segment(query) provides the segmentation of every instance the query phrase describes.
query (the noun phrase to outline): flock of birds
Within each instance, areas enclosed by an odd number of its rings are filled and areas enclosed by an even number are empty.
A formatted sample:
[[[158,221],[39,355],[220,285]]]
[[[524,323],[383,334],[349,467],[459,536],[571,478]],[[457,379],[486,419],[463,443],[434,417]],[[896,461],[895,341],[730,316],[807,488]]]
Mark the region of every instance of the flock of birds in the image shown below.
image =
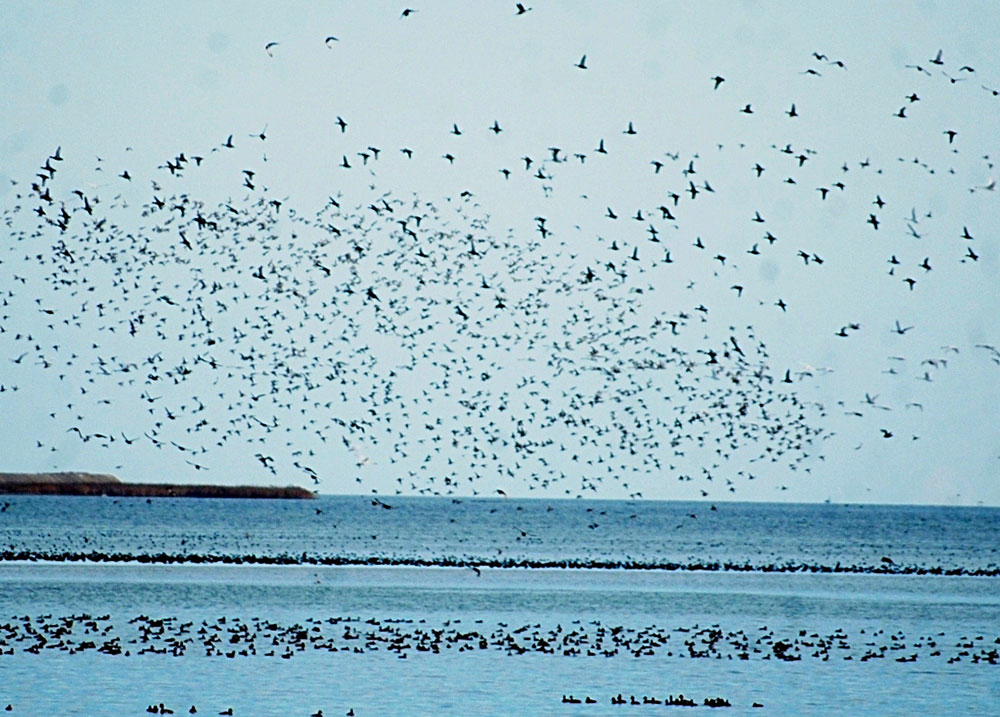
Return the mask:
[[[33,448],[57,464],[94,448],[124,450],[138,442],[170,456],[170,471],[186,466],[190,476],[223,476],[238,454],[266,477],[303,480],[337,493],[376,474],[392,476],[396,493],[501,495],[520,490],[641,497],[644,480],[696,482],[702,496],[733,493],[761,472],[809,472],[823,458],[831,411],[859,416],[891,410],[874,392],[833,405],[802,397],[801,386],[833,369],[774,364],[767,337],[743,317],[748,303],[769,320],[798,309],[758,279],[759,265],[792,259],[820,283],[826,264],[849,261],[834,244],[789,239],[763,208],[738,219],[729,237],[708,238],[685,217],[717,212],[725,183],[709,176],[719,157],[673,151],[647,160],[642,182],[656,183],[659,200],[622,207],[585,193],[552,212],[579,211],[575,225],[538,213],[516,229],[498,230],[483,189],[433,197],[379,186],[380,166],[421,160],[411,147],[383,149],[338,115],[330,133],[341,140],[339,169],[365,176],[345,181],[318,211],[306,212],[268,186],[267,127],[243,140],[232,133],[215,146],[173,152],[152,171],[98,161],[84,183],[62,180],[70,152],[57,147],[1,214],[7,234],[0,339],[7,356],[0,377],[0,412],[4,402],[33,402],[32,384],[44,375],[60,396],[43,407],[50,426]],[[906,208],[881,181],[885,161],[860,158],[831,165],[818,149],[788,145],[716,147],[718,156],[749,155],[747,181],[797,188],[813,166],[825,164],[826,179],[802,200],[858,208],[857,229],[884,238],[885,275],[905,293],[917,292],[942,262],[978,263],[988,227],[936,227],[933,211]],[[503,187],[520,181],[551,203],[561,202],[560,183],[600,182],[601,163],[634,161],[625,144],[642,129],[627,119],[588,148],[524,148],[498,169]],[[943,346],[939,356],[892,357],[885,373],[906,374],[929,384],[964,347]],[[918,73],[940,82],[925,91],[940,92],[976,74],[965,64],[950,76],[940,51]],[[439,173],[467,158],[453,143],[473,133],[456,122],[443,129]],[[229,197],[216,201],[196,194],[200,175],[211,171],[230,179]],[[805,75],[847,71],[846,63],[815,52]],[[956,174],[922,160],[898,158],[910,174]],[[829,333],[846,340],[863,328],[860,321],[834,322]],[[706,80],[706,95],[719,96],[733,84],[720,75]],[[914,91],[895,117],[907,121],[923,99]],[[956,155],[963,135],[946,126],[941,141]],[[1000,349],[985,343],[971,350],[1000,365]],[[905,336],[914,327],[886,318],[889,333]],[[505,131],[499,120],[481,131],[485,142]],[[953,238],[930,245],[913,240],[950,232]],[[793,102],[783,114],[795,122],[804,111]],[[874,436],[891,440],[895,429],[882,424]],[[280,62],[279,41],[264,50]],[[989,194],[995,180],[968,189]],[[987,177],[994,167],[987,154],[981,168]],[[589,70],[585,53],[574,67]],[[761,114],[751,102],[740,113]]]
[[[145,709],[145,714],[159,714],[163,715],[179,713],[184,714],[217,714],[223,717],[232,717],[241,713],[235,711],[231,706],[217,712],[199,712],[198,706],[193,704],[186,709],[175,710],[162,702],[147,705]],[[18,712],[12,703],[8,703],[4,709],[5,712],[11,713]],[[319,709],[311,713],[309,717],[324,717],[323,709]],[[344,713],[348,717],[354,717],[355,714],[353,708]]]
[[[1000,638],[981,634],[951,635],[941,632],[907,636],[903,630],[858,628],[854,634],[842,627],[829,634],[802,629],[780,632],[765,625],[755,629],[725,630],[717,624],[680,626],[670,629],[653,624],[639,627],[576,619],[566,626],[534,623],[512,625],[502,621],[488,627],[481,618],[464,623],[458,618],[436,623],[411,618],[311,617],[290,624],[263,618],[220,617],[202,620],[137,615],[124,626],[117,626],[110,615],[19,615],[0,625],[0,655],[62,653],[69,655],[97,654],[133,659],[148,655],[188,658],[240,659],[259,656],[287,660],[313,652],[360,654],[384,651],[406,660],[410,654],[437,655],[470,652],[500,652],[508,656],[537,655],[568,657],[707,659],[798,662],[803,660],[880,661],[889,659],[902,663],[939,660],[955,663],[1000,665]]]

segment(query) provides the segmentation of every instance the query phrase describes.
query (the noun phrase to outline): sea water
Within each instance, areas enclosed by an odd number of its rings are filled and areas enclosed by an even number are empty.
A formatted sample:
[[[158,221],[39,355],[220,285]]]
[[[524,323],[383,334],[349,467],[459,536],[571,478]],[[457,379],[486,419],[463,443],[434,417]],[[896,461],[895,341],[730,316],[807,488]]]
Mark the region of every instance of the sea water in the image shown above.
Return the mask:
[[[9,496],[0,518],[0,548],[45,559],[0,562],[0,704],[12,704],[12,714],[143,714],[160,703],[178,713],[218,714],[232,706],[235,715],[340,714],[609,714],[686,709],[650,703],[683,693],[701,705],[706,698],[725,698],[735,713],[810,714],[995,713],[1000,700],[1000,576],[1000,510],[980,508],[740,504],[516,500],[330,497],[309,501],[276,501]],[[492,567],[500,559],[519,564],[619,564],[619,569]],[[278,558],[296,565],[232,564],[238,556]],[[164,554],[185,562],[149,565],[138,560]],[[925,574],[934,568],[964,574]],[[125,562],[100,561],[113,553]]]

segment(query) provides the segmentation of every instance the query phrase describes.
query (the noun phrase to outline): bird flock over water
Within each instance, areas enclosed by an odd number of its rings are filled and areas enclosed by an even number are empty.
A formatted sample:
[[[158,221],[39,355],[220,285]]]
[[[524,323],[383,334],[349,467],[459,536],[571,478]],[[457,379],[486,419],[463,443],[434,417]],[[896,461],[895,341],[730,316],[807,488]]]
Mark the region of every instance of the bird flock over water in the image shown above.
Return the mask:
[[[533,654],[570,657],[772,660],[788,662],[807,660],[869,661],[890,658],[900,663],[939,659],[951,663],[1000,664],[1000,637],[988,634],[928,632],[908,636],[902,629],[840,628],[823,634],[809,629],[776,629],[765,625],[752,629],[723,629],[719,624],[675,626],[607,624],[600,620],[572,620],[570,624],[484,624],[484,620],[388,618],[337,616],[286,623],[262,617],[221,617],[210,620],[185,620],[175,616],[136,615],[125,624],[116,624],[110,615],[16,615],[0,625],[0,644],[3,654],[61,652],[71,655],[99,653],[125,659],[151,655],[237,659],[257,656],[290,659],[312,652],[361,654],[386,651],[404,660],[411,654],[443,655],[452,652],[500,651],[510,656]]]
[[[824,630],[768,626],[728,629],[719,624],[641,625],[578,619],[562,624],[487,622],[483,620],[388,618],[341,615],[288,622],[262,617],[225,616],[204,620],[140,614],[121,624],[108,615],[13,615],[0,625],[0,655],[43,655],[59,652],[69,656],[102,654],[117,660],[140,659],[157,656],[187,659],[235,660],[264,658],[290,660],[318,653],[356,655],[384,652],[404,661],[410,656],[501,653],[509,657],[636,659],[814,662],[834,661],[961,664],[966,667],[1000,664],[1000,638],[991,633],[926,631],[908,634],[904,629],[838,626]]]
[[[991,341],[948,343],[932,356],[908,352],[905,342],[920,325],[874,306],[864,320],[837,312],[837,282],[860,256],[880,256],[876,290],[902,308],[924,290],[958,293],[981,278],[981,261],[995,267],[996,228],[939,218],[933,195],[944,184],[971,202],[995,202],[994,162],[952,125],[913,133],[928,157],[880,156],[859,137],[856,156],[831,156],[820,137],[755,145],[735,139],[695,151],[669,150],[647,157],[630,142],[650,129],[623,110],[620,125],[598,128],[587,146],[522,144],[500,115],[488,126],[470,127],[463,117],[440,129],[437,153],[383,144],[347,116],[329,117],[330,164],[339,174],[320,208],[305,208],[281,191],[267,129],[225,132],[214,145],[171,149],[156,166],[140,166],[130,148],[114,161],[61,145],[44,158],[33,177],[17,179],[3,206],[0,407],[35,404],[38,382],[55,387],[38,410],[47,429],[30,449],[57,466],[81,456],[120,455],[141,448],[173,474],[206,482],[244,461],[257,481],[304,482],[328,493],[367,488],[377,475],[397,493],[506,495],[517,492],[640,497],[651,481],[708,496],[732,495],[764,473],[786,479],[814,471],[843,416],[867,419],[860,441],[917,440],[894,427],[889,413],[918,413],[948,362],[973,361],[984,371],[1000,366],[1000,350]],[[874,357],[887,377],[908,387],[817,399],[834,368],[775,358],[773,325],[807,310],[779,290],[778,276],[829,292],[815,332],[850,343],[861,331],[901,340],[895,355]],[[996,98],[979,71],[938,51],[911,69],[915,89],[881,113],[885,122],[914,123],[927,97],[970,91]],[[773,136],[809,119],[809,102],[748,99],[722,69],[704,80],[704,101],[747,122],[768,122]],[[434,194],[383,179],[418,163],[443,181],[502,136],[507,162],[488,169],[493,180]],[[788,79],[833,84],[852,62],[816,51]],[[853,235],[835,237],[798,233],[788,205],[824,219],[829,210]],[[602,178],[612,170],[636,177],[634,198]],[[597,59],[582,51],[564,72],[592,73]],[[281,63],[284,46],[279,37],[262,48],[269,62]],[[340,52],[342,35],[319,35],[317,43]],[[529,23],[535,10],[518,2],[513,15]],[[926,196],[907,196],[899,186],[925,186]],[[420,8],[405,8],[397,20],[415,22]]]

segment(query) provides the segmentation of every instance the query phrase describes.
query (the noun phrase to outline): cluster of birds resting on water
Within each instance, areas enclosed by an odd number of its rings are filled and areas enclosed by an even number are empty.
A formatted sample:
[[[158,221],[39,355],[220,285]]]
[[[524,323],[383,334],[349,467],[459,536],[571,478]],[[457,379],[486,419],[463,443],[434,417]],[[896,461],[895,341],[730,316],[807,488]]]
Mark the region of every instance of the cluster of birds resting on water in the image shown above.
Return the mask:
[[[904,630],[838,627],[821,631],[760,626],[746,629],[726,629],[718,624],[665,627],[653,624],[639,626],[573,619],[569,624],[487,622],[483,620],[382,618],[352,616],[310,617],[298,622],[283,622],[265,617],[222,616],[206,620],[141,614],[119,624],[109,615],[57,614],[13,615],[0,625],[0,655],[42,655],[56,653],[69,657],[99,653],[111,659],[175,658],[232,660],[264,658],[287,660],[312,654],[337,653],[352,656],[383,652],[405,661],[410,655],[438,656],[465,653],[500,653],[508,657],[641,659],[801,662],[808,661],[927,663],[946,661],[948,665],[1000,665],[1000,637],[975,632],[962,634],[928,631],[908,636]],[[682,696],[626,698],[620,693],[610,698],[610,704],[661,704],[669,706],[696,706],[696,702]],[[596,704],[607,700],[563,694],[560,699],[563,704]],[[176,711],[160,702],[146,707],[150,714],[169,714]],[[708,697],[701,704],[711,707],[731,707],[724,697]],[[217,714],[235,714],[231,706]],[[200,710],[192,705],[186,712],[196,714]]]
[[[735,491],[762,471],[809,471],[823,456],[828,414],[891,409],[873,394],[834,406],[801,397],[800,385],[832,370],[773,364],[768,344],[753,322],[717,319],[712,304],[749,304],[772,319],[799,310],[757,278],[759,263],[787,258],[820,282],[826,265],[845,260],[810,242],[791,239],[761,210],[735,218],[729,236],[710,238],[684,219],[718,200],[723,182],[712,182],[710,154],[669,152],[636,163],[644,183],[654,183],[660,200],[625,206],[584,194],[575,226],[540,213],[524,221],[530,229],[497,230],[485,188],[432,197],[378,186],[380,166],[426,160],[442,175],[469,157],[458,147],[473,134],[488,143],[505,131],[499,120],[482,128],[441,127],[442,155],[423,159],[410,147],[381,147],[341,116],[330,123],[343,175],[365,173],[353,192],[333,187],[324,207],[308,212],[267,187],[267,130],[229,134],[214,146],[173,151],[154,170],[97,161],[89,182],[63,182],[63,167],[77,160],[57,148],[30,179],[16,182],[15,199],[1,214],[5,230],[0,345],[7,354],[0,380],[0,403],[34,401],[29,383],[42,372],[59,387],[58,399],[43,406],[52,427],[34,446],[58,464],[68,438],[81,443],[74,451],[145,444],[174,457],[169,465],[194,477],[223,474],[236,453],[282,482],[301,478],[334,493],[374,472],[395,479],[396,493],[505,495],[512,489],[641,497],[638,480],[698,481],[700,493]],[[938,227],[930,211],[910,209],[881,176],[891,160],[860,156],[833,163],[808,146],[723,147],[712,150],[746,154],[745,181],[786,187],[791,201],[834,204],[857,212],[857,232],[884,238],[885,275],[904,297],[934,279],[932,269],[945,262],[976,264],[987,227]],[[628,142],[643,129],[627,118],[585,147],[522,147],[494,177],[501,188],[519,181],[546,201],[560,202],[559,180],[575,181],[628,154]],[[949,76],[941,52],[916,69],[924,92],[952,92],[976,71],[965,65]],[[196,178],[211,170],[231,178],[230,196],[218,201],[199,198]],[[909,376],[929,382],[965,347],[945,346]],[[816,52],[804,74],[817,79],[848,70],[845,62]],[[898,158],[902,171],[959,182],[954,173],[916,159]],[[716,98],[737,88],[720,75],[705,79],[705,97]],[[846,340],[863,328],[860,322],[836,320],[823,330]],[[903,123],[919,110],[921,97],[914,91],[894,115]],[[962,135],[944,126],[937,139],[957,155]],[[807,170],[824,165],[824,183],[803,190]],[[1000,350],[987,344],[970,349],[1000,364]],[[742,101],[731,109],[749,117],[766,110]],[[996,185],[991,179],[967,190],[989,198]],[[913,328],[886,318],[887,333],[906,334]],[[804,110],[791,102],[781,121],[796,122]],[[906,357],[894,356],[887,372],[901,375]],[[282,60],[279,42],[265,48],[274,63]],[[943,238],[930,247],[915,240],[932,232]],[[589,71],[586,54],[566,71]],[[994,166],[986,155],[981,169],[987,178]],[[876,436],[889,440],[893,428],[880,427]]]
[[[719,624],[666,627],[655,625],[633,626],[575,619],[569,624],[484,624],[483,620],[450,619],[435,623],[423,619],[338,616],[285,623],[265,618],[220,617],[210,620],[185,620],[175,616],[159,617],[138,614],[125,625],[116,625],[111,616],[57,615],[16,616],[0,625],[0,654],[61,652],[70,655],[99,653],[124,659],[150,655],[235,659],[259,656],[286,659],[317,652],[360,654],[385,651],[405,660],[409,654],[443,655],[466,652],[500,651],[508,656],[539,655],[570,657],[638,658],[651,657],[682,659],[803,661],[880,661],[889,658],[900,663],[941,659],[949,663],[1000,664],[1000,637],[975,633],[956,635],[942,632],[908,635],[902,630],[836,628],[833,632],[817,632],[805,629],[779,631],[766,625],[750,629],[724,630]]]

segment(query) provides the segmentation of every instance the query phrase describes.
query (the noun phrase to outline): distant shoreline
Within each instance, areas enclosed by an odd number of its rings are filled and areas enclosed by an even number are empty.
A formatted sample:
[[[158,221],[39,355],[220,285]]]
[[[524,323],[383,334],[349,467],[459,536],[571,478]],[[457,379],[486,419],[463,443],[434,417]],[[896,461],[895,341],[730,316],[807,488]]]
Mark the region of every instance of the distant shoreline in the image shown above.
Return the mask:
[[[77,473],[21,474],[0,473],[0,494],[95,496],[125,497],[219,498],[282,499],[312,499],[316,496],[307,489],[296,486],[238,486],[195,484],[175,484],[125,483],[113,476]]]

